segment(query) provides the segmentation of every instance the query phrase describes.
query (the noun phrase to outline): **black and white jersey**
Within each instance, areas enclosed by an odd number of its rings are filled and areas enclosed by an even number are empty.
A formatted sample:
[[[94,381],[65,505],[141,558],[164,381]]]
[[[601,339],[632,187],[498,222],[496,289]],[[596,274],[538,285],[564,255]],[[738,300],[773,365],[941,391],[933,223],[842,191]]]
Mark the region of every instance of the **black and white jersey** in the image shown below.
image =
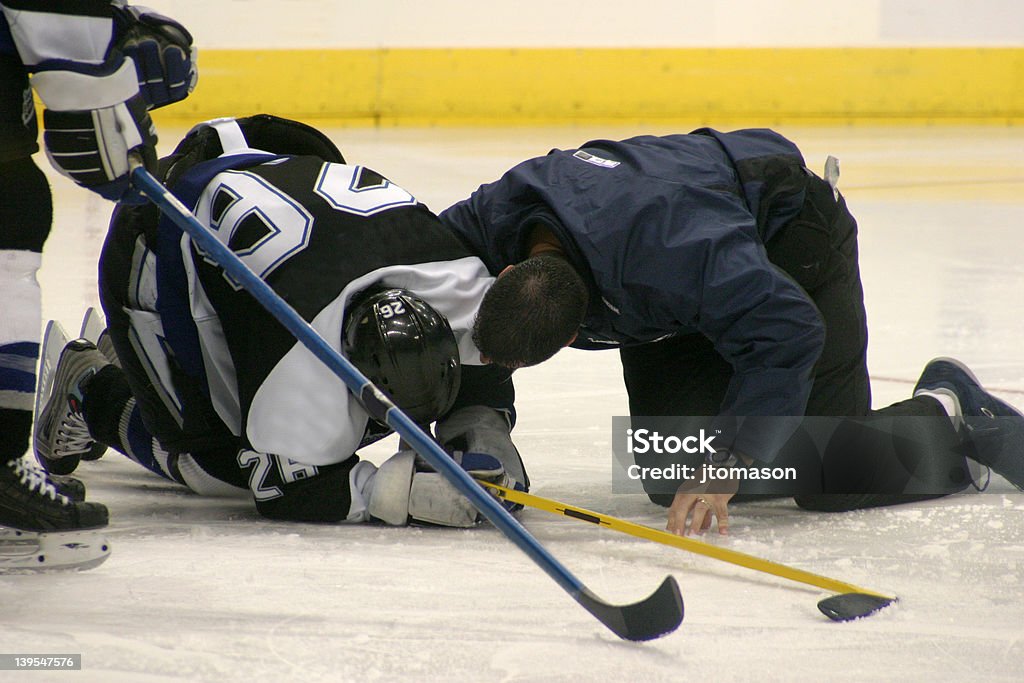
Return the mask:
[[[339,352],[345,310],[355,294],[375,284],[410,289],[448,319],[457,341],[463,365],[480,365],[480,355],[470,336],[478,304],[493,280],[482,263],[412,195],[367,167],[329,163],[313,156],[276,156],[250,150],[197,164],[175,184],[175,192],[205,224]],[[168,357],[173,358],[174,372],[185,372],[202,385],[220,421],[241,440],[242,447],[287,458],[301,464],[320,466],[346,461],[359,446],[370,418],[344,384],[214,263],[196,248],[189,236],[164,218],[159,224],[155,248],[137,261],[129,309],[132,343],[148,361],[153,378],[167,388],[165,404],[170,411],[185,412],[173,390],[175,382]]]

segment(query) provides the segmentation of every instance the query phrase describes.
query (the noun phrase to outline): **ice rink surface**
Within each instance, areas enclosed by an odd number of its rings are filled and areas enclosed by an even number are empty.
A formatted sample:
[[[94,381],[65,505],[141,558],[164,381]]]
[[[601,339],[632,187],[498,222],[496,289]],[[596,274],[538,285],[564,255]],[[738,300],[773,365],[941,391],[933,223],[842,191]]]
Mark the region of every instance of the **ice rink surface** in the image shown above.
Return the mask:
[[[110,506],[113,555],[104,565],[85,573],[0,577],[0,653],[82,654],[81,672],[0,672],[0,681],[81,681],[143,683],[162,681],[450,681],[454,682],[719,681],[1024,681],[1024,495],[996,476],[987,491],[905,506],[833,515],[804,513],[787,500],[733,506],[731,537],[707,536],[714,543],[900,597],[898,605],[857,623],[833,624],[816,610],[820,590],[536,511],[522,513],[523,525],[594,592],[613,603],[645,598],[668,573],[679,579],[687,617],[676,633],[638,645],[616,639],[495,529],[455,530],[285,524],[260,520],[248,500],[199,499],[113,453],[78,468],[92,498]],[[925,362],[939,354],[959,357],[1004,399],[1024,406],[1024,127],[860,127],[779,129],[798,143],[815,170],[830,153],[842,159],[841,187],[858,222],[871,337],[870,360],[876,408],[907,397]],[[611,416],[627,414],[617,354],[567,350],[545,365],[517,372],[519,423],[514,433],[538,494],[662,529],[665,513],[642,497],[611,493]],[[545,129],[326,129],[350,162],[371,166],[439,211],[523,159],[591,139],[686,131],[649,126]],[[96,260],[112,206],[52,175],[56,197],[56,224],[43,259],[44,314],[76,331],[86,306],[96,305]],[[163,128],[161,150],[167,153],[184,130]],[[379,461],[396,446],[391,439],[366,454]]]

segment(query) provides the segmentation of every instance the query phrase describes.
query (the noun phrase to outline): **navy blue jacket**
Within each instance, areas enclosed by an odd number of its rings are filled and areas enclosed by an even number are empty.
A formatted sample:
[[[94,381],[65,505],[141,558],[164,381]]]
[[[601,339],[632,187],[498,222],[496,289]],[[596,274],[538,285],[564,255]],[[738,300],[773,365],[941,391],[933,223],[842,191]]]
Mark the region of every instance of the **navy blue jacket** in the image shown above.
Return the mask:
[[[0,11],[0,55],[6,56],[9,55],[17,55],[17,51],[9,27],[6,16]]]
[[[769,191],[781,168],[805,174],[803,158],[794,144],[772,131],[760,129],[725,133],[704,129],[687,135],[643,136],[622,141],[592,140],[577,150],[553,150],[548,155],[523,162],[439,215],[442,221],[460,235],[494,273],[527,257],[529,232],[538,221],[553,231],[591,288],[591,305],[574,347],[592,349],[649,342],[674,335],[704,334],[735,371],[721,410],[722,415],[803,416],[812,382],[812,369],[824,344],[824,327],[816,306],[791,277],[768,261],[764,242],[798,213],[804,198],[802,189],[790,194]]]

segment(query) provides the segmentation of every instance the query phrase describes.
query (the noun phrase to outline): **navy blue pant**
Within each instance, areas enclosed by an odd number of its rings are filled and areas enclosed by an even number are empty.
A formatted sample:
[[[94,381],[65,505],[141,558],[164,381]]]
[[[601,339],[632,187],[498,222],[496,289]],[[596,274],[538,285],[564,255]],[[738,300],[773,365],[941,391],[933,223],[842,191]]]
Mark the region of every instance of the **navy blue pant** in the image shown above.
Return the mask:
[[[859,268],[856,222],[841,196],[837,199],[828,183],[808,174],[807,198],[801,214],[765,244],[770,260],[793,277],[819,309],[826,327],[826,343],[814,370],[814,380],[805,415],[864,419],[805,420],[771,465],[798,467],[804,483],[794,495],[801,507],[818,510],[847,510],[936,497],[965,489],[971,481],[953,425],[938,402],[926,397],[911,399],[873,412],[866,360],[868,333]],[[717,416],[734,370],[703,335],[688,335],[620,349],[631,416]],[[654,503],[670,505],[672,493],[647,491]],[[758,493],[757,487],[745,481],[738,498]]]

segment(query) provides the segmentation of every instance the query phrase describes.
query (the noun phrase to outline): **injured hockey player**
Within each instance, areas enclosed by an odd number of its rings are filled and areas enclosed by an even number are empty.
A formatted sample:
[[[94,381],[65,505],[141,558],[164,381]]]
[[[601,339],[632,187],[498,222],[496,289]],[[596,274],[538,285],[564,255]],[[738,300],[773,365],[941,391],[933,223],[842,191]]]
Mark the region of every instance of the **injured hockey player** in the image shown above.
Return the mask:
[[[156,473],[205,495],[246,494],[264,517],[293,521],[419,523],[464,527],[478,523],[477,510],[410,450],[401,450],[377,466],[356,452],[389,434],[332,373],[174,227],[159,220],[155,207],[117,207],[100,260],[100,294],[107,325],[86,324],[92,338],[69,339],[57,323],[48,327],[42,351],[54,375],[41,389],[34,439],[35,455],[50,473],[66,474],[107,446]],[[529,481],[509,434],[513,417],[508,371],[483,365],[470,330],[480,301],[494,279],[412,194],[367,168],[348,164],[327,137],[304,124],[263,115],[236,120],[219,120],[195,127],[161,165],[161,179],[298,313],[420,425],[434,424],[442,444],[471,475],[523,489]]]

